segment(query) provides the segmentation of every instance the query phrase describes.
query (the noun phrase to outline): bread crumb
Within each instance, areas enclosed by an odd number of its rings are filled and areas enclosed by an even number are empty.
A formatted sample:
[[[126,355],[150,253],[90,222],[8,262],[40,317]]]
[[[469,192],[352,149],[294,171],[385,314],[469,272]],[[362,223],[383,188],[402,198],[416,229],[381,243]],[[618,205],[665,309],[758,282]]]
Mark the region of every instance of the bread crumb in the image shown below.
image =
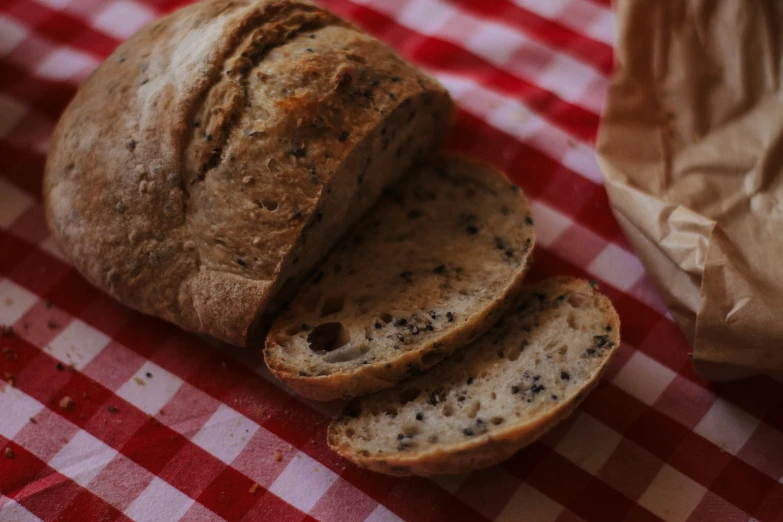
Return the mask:
[[[119,411],[119,410],[116,406],[112,405],[109,405],[107,408],[110,413],[118,413]]]
[[[60,408],[64,409],[65,410],[71,410],[76,402],[69,396],[64,396],[61,400],[59,404]]]
[[[254,494],[258,491],[259,487],[260,487],[258,483],[254,483],[251,487],[250,486],[249,493]]]
[[[134,381],[139,385],[142,386],[146,385],[146,382],[144,380],[137,376],[138,377],[134,377]]]
[[[282,456],[280,452],[279,451],[274,453],[274,460],[277,462],[281,462],[282,458]]]
[[[9,459],[13,459],[15,458],[15,454],[11,448],[10,447],[6,447],[4,452],[6,457]]]
[[[33,417],[30,417],[29,420],[32,424],[37,424],[37,420]]]
[[[11,298],[6,298],[5,300],[5,304],[9,306],[10,306],[14,303],[13,302]]]

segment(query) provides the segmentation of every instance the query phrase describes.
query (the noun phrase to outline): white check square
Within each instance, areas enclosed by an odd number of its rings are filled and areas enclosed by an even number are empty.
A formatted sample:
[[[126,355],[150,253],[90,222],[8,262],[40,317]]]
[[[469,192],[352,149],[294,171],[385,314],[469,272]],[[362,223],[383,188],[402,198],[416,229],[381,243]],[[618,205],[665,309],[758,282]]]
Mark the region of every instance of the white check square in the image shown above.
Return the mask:
[[[489,23],[473,23],[473,30],[464,44],[470,51],[496,65],[501,66],[507,63],[520,47],[526,44],[526,38],[518,31],[499,24]]]
[[[401,12],[397,14],[397,21],[401,24],[422,34],[429,35],[436,35],[446,24],[451,22],[455,17],[459,15],[459,11],[451,6],[438,2],[425,2],[417,1],[415,2],[409,2]],[[386,11],[395,8],[386,7],[382,7],[382,5],[392,6],[393,2],[381,2],[375,1],[373,7]]]
[[[611,455],[621,440],[621,435],[589,415],[580,412],[569,430],[555,447],[556,451],[591,474],[595,476]]]
[[[38,300],[37,296],[8,279],[2,279],[0,282],[0,325],[12,325],[22,317]],[[2,191],[2,180],[0,180],[0,191]]]
[[[523,483],[519,487],[501,513],[496,519],[496,522],[519,522],[521,513],[525,514],[527,520],[538,522],[554,522],[563,510],[563,506],[549,498],[527,484]]]
[[[402,519],[393,513],[387,508],[379,504],[370,514],[363,522],[402,522]]]
[[[6,55],[18,46],[27,36],[29,32],[27,28],[4,16],[0,16],[0,40],[0,55]]]
[[[644,275],[644,269],[640,261],[632,253],[625,250],[613,243],[609,243],[587,267],[587,271],[593,274],[599,278],[610,283],[619,289],[626,292]]]
[[[168,403],[183,383],[182,379],[167,371],[150,361],[146,361],[136,373],[118,389],[117,395],[124,399],[149,415],[155,415]]]
[[[36,71],[37,75],[43,78],[55,80],[68,80],[82,75],[98,66],[98,61],[91,56],[77,50],[61,47],[52,52],[38,67]]]
[[[695,427],[694,432],[709,440],[724,450],[735,455],[740,452],[744,445],[750,438],[760,423],[759,419],[736,406],[722,399],[718,398]]]
[[[50,466],[85,488],[117,454],[115,450],[88,433],[80,430],[71,439],[49,462]]]
[[[536,233],[536,243],[543,247],[548,247],[555,243],[560,236],[573,224],[572,220],[563,214],[540,202],[535,201],[531,204]]]
[[[249,442],[259,428],[258,424],[222,403],[200,430],[193,436],[192,441],[226,463],[231,464]]]
[[[29,423],[29,419],[37,415],[44,407],[42,404],[15,388],[7,386],[0,393],[0,414],[2,419],[0,422],[0,436],[13,440],[16,435]]]
[[[149,485],[125,510],[124,514],[136,522],[154,522],[179,520],[188,510],[195,501],[159,478],[155,477]]]
[[[617,374],[612,382],[617,386],[647,405],[653,405],[676,376],[675,372],[643,353],[637,350]]]
[[[685,522],[702,499],[707,489],[665,463],[656,477],[639,500],[638,503],[662,519],[668,522]]]
[[[49,343],[48,352],[66,365],[72,365],[77,370],[83,370],[91,360],[97,356],[110,341],[109,337],[78,319],[74,319],[62,332]]]
[[[302,452],[298,452],[290,462],[286,468],[269,488],[270,491],[303,512],[307,514],[323,495],[339,478],[336,474]]]
[[[12,499],[10,501],[1,507],[0,508],[0,521],[19,522],[39,522],[42,520]]]
[[[96,28],[122,40],[126,39],[147,23],[155,18],[155,13],[147,7],[139,3],[127,0],[115,0],[117,1],[108,2],[106,7],[97,14],[93,20],[93,23]]]

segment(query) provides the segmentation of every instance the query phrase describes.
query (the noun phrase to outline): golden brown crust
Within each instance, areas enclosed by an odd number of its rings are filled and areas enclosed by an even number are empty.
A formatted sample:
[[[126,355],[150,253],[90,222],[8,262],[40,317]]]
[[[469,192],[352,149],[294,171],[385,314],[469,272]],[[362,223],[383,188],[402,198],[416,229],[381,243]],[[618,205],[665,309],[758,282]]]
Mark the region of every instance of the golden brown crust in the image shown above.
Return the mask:
[[[339,419],[330,424],[327,437],[331,449],[361,467],[385,474],[401,476],[416,475],[427,476],[441,474],[454,474],[467,472],[494,465],[509,458],[520,449],[535,441],[575,410],[591,390],[597,386],[615,350],[608,352],[600,367],[588,380],[581,384],[579,393],[570,400],[561,401],[541,415],[523,423],[509,423],[507,427],[469,440],[456,447],[445,448],[434,444],[426,450],[379,456],[352,450],[351,444],[346,444]],[[611,330],[607,337],[614,346],[619,345],[620,320],[610,301],[593,286],[584,281],[570,278],[553,278],[542,283],[548,287],[562,287],[562,292],[573,291],[588,292],[597,298],[598,306]],[[340,418],[348,413],[349,405]]]
[[[203,332],[236,344],[246,344],[250,327],[282,285],[281,274],[306,272],[317,260],[308,258],[302,236],[324,217],[318,213],[337,173],[354,157],[373,153],[367,139],[393,112],[410,100],[429,94],[435,97],[443,129],[448,121],[450,107],[442,87],[401,60],[389,48],[326,11],[308,3],[283,0],[209,0],[184,8],[146,27],[124,43],[87,79],[57,125],[46,167],[44,190],[47,221],[59,246],[86,278],[129,306],[173,322],[188,330]],[[335,242],[343,225],[331,223],[325,236]]]

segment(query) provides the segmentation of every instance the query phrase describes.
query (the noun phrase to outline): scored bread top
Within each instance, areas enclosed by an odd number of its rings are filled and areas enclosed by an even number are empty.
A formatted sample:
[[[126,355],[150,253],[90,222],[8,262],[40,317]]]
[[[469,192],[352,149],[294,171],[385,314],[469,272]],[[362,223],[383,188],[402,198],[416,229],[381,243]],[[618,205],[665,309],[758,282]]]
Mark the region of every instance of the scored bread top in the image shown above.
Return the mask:
[[[355,396],[386,388],[420,370],[427,369],[490,327],[521,287],[535,239],[529,204],[522,193],[500,172],[485,163],[458,157],[452,157],[414,168],[400,183],[388,191],[374,208],[337,247],[302,288],[288,310],[280,314],[268,335],[264,358],[272,372],[305,397],[324,400]]]
[[[186,7],[146,27],[122,44],[84,83],[57,126],[47,164],[44,191],[48,221],[58,245],[88,279],[129,306],[233,343],[246,344],[250,326],[289,275],[304,273],[317,261],[302,239],[306,231],[327,222],[326,232],[310,235],[325,243],[317,248],[325,251],[351,224],[320,211],[326,197],[342,199],[344,207],[367,209],[376,195],[370,192],[363,202],[351,199],[358,189],[333,187],[335,173],[361,150],[369,157],[374,154],[366,140],[393,112],[424,92],[433,95],[424,111],[440,112],[441,128],[448,124],[449,98],[440,85],[399,58],[391,49],[325,10],[309,3],[283,0],[209,0]],[[419,140],[436,142],[441,130],[424,126]],[[407,157],[395,165],[402,171],[411,163]],[[371,169],[365,176],[369,183],[375,171]]]
[[[609,300],[585,281],[556,278],[525,289],[515,307],[502,317],[490,331],[425,374],[402,383],[396,388],[352,401],[329,427],[328,438],[331,448],[358,465],[384,473],[402,475],[414,474],[423,475],[465,472],[500,462],[540,436],[570,412],[596,383],[619,344],[619,319]]]

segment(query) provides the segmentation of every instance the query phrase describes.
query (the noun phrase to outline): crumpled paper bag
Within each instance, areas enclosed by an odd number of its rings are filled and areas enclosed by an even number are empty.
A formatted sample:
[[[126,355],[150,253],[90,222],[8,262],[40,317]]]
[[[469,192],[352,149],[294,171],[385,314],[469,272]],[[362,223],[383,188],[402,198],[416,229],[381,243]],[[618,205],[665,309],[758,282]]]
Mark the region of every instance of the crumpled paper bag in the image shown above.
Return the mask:
[[[598,157],[615,215],[674,317],[692,344],[695,369],[706,379],[727,380],[763,373],[783,375],[783,114],[783,2],[776,0],[619,0],[616,4],[618,31],[615,68],[597,144]]]

